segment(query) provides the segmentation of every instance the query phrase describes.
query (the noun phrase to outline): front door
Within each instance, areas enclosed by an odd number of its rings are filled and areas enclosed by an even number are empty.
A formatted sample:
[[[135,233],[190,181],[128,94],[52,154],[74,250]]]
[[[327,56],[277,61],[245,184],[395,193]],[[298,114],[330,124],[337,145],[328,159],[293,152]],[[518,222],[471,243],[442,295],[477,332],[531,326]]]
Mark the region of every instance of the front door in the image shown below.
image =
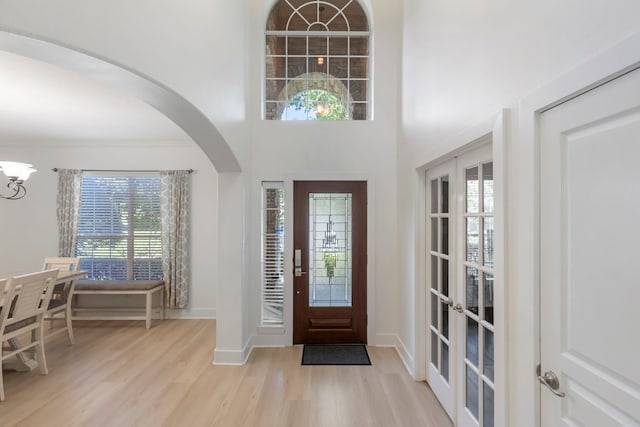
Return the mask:
[[[539,368],[541,415],[541,426],[640,426],[640,309],[640,281],[636,265],[640,256],[640,166],[640,71],[635,71],[546,112],[540,117],[540,203],[541,207],[540,240],[540,304],[541,364]]]
[[[294,187],[294,344],[313,343],[367,343],[367,316],[366,299],[367,277],[367,183],[363,181],[295,181]]]

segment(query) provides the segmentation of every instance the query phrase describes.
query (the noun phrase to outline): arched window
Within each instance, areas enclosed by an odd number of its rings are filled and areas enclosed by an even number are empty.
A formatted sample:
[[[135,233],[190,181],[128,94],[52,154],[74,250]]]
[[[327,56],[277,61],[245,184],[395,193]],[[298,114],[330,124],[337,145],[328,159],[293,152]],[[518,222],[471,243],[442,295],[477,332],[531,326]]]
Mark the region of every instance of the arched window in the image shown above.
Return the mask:
[[[279,0],[272,9],[267,20],[266,33],[265,102],[264,118],[270,120],[367,120],[369,113],[369,80],[368,76],[369,58],[369,25],[362,7],[354,0]]]

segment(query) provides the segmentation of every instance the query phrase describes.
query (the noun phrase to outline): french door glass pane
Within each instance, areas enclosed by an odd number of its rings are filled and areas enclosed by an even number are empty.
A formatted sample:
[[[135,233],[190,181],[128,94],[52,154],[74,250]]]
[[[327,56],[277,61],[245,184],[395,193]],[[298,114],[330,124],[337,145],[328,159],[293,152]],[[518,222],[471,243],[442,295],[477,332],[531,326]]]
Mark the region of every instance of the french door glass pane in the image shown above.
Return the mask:
[[[440,371],[443,378],[448,382],[449,378],[449,348],[447,344],[443,341],[441,341],[441,371]]]
[[[494,284],[493,275],[488,273],[483,273],[484,291],[484,320],[492,324],[493,324],[494,320]]]
[[[482,166],[483,174],[483,211],[487,213],[494,212],[494,207],[493,168],[493,163],[487,163]]]
[[[431,362],[437,369],[438,367],[438,353],[439,341],[438,334],[432,331],[431,334]]]
[[[449,295],[449,281],[448,268],[449,264],[448,260],[442,258],[441,262],[441,266],[442,286],[442,293],[445,297]]]
[[[438,288],[438,257],[433,255],[431,257],[431,288],[437,290]]]
[[[484,343],[483,360],[483,373],[489,380],[494,381],[494,335],[492,331],[486,328],[483,328],[483,339]]]
[[[467,316],[467,325],[466,348],[466,357],[473,365],[477,367],[479,362],[478,343],[479,343],[478,330],[478,323],[471,318]]]
[[[442,302],[439,304],[441,305],[442,319],[442,329],[441,331],[443,336],[448,339],[449,337],[449,326],[448,305]]]
[[[467,217],[466,220],[466,237],[465,241],[466,251],[466,260],[470,262],[475,262],[476,264],[479,260],[479,217]]]
[[[436,213],[438,210],[438,179],[435,179],[431,181],[431,213]]]
[[[442,178],[441,201],[442,201],[441,210],[442,213],[448,213],[449,211],[449,178],[446,176]]]
[[[466,267],[466,309],[470,310],[476,314],[478,313],[478,269],[471,267]]]
[[[431,221],[431,250],[437,252],[439,248],[438,245],[438,218],[432,218]]]
[[[479,390],[478,375],[468,366],[466,366],[466,400],[465,405],[474,416],[478,420],[479,402]]]
[[[352,195],[348,193],[309,193],[309,225],[310,229],[309,262],[309,306],[313,307],[326,306],[351,306],[352,300]]]
[[[489,267],[493,267],[494,257],[494,246],[493,242],[494,238],[494,217],[484,217],[483,220],[483,253],[484,257],[483,261],[483,265]]]
[[[487,384],[483,382],[483,427],[494,427],[494,392],[492,388]]]
[[[438,303],[439,299],[437,295],[438,294],[431,294],[431,323],[434,327],[438,328]]]
[[[449,254],[449,219],[447,218],[442,218],[441,228],[442,238],[442,251],[441,251],[444,255]]]
[[[466,212],[471,213],[476,213],[480,212],[479,207],[479,203],[480,203],[478,167],[475,167],[465,170],[466,188]]]

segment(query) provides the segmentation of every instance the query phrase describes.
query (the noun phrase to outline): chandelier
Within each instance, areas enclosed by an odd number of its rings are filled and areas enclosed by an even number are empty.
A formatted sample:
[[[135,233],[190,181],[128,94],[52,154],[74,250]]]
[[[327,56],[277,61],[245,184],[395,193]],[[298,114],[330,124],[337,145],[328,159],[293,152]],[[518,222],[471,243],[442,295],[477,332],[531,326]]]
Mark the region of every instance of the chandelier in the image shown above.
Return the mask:
[[[23,198],[26,194],[26,189],[23,184],[29,177],[31,173],[36,172],[36,169],[32,168],[32,165],[24,163],[8,161],[0,161],[0,170],[2,171],[9,181],[6,186],[9,190],[9,194],[7,195],[0,194],[1,199],[15,200]]]

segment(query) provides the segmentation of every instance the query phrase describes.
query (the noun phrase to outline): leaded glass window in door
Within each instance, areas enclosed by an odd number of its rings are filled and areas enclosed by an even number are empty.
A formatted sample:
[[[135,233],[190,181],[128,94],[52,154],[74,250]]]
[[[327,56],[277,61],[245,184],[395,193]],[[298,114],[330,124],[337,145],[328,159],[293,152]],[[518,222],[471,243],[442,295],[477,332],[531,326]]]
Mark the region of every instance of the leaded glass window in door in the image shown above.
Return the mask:
[[[335,307],[351,307],[352,301],[352,193],[309,193],[309,200],[309,303],[310,307],[330,306]]]

